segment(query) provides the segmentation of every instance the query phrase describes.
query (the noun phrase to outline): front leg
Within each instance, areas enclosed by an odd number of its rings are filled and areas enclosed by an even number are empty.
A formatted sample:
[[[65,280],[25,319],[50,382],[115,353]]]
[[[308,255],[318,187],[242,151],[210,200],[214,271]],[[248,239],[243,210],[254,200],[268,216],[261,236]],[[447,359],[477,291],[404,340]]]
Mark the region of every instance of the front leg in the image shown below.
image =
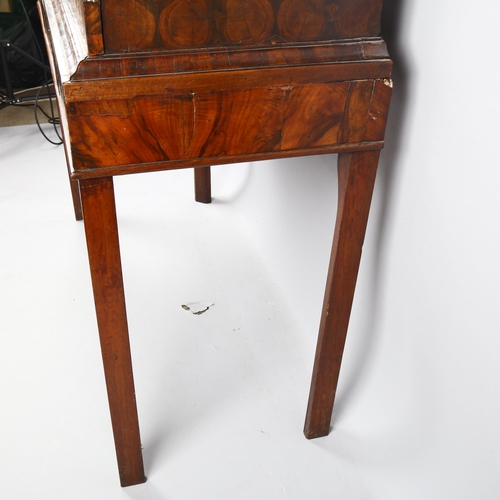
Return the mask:
[[[107,178],[80,180],[81,196],[92,282],[106,383],[121,484],[127,486],[145,482],[134,385],[122,274],[112,176]]]
[[[380,151],[372,151],[338,154],[338,181],[339,197],[335,230],[323,308],[304,431],[305,435],[308,439],[325,436],[329,433],[334,402],[353,299],[376,173]]]

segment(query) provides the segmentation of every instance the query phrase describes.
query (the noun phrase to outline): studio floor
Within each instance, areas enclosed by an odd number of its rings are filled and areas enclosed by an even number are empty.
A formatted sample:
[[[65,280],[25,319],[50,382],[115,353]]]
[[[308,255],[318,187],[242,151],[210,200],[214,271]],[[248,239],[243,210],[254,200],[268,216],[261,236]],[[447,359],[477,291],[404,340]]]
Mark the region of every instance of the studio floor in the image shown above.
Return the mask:
[[[142,442],[148,482],[122,490],[119,485],[96,326],[82,223],[74,220],[62,148],[47,143],[34,125],[0,128],[0,397],[0,498],[8,500],[184,500],[204,499],[393,500],[495,499],[498,493],[498,433],[492,434],[494,415],[481,413],[483,406],[458,415],[460,393],[441,403],[436,399],[444,390],[424,344],[404,332],[412,321],[401,304],[392,302],[386,310],[373,287],[373,247],[369,246],[361,270],[332,430],[329,437],[307,441],[302,432],[336,207],[335,195],[325,198],[316,218],[309,216],[302,226],[297,202],[267,215],[252,208],[248,187],[267,166],[243,165],[213,169],[213,202],[210,206],[194,203],[191,170],[130,176],[115,179],[125,284]],[[334,167],[327,158],[309,160],[312,174],[322,172],[331,193],[336,193]],[[194,302],[211,306],[199,316],[181,307]],[[269,260],[265,245],[281,246],[282,260]],[[264,244],[252,229],[259,225],[271,228]],[[375,208],[375,222],[366,238],[373,241],[378,216]],[[289,168],[293,175],[300,165],[292,159]],[[296,246],[285,240],[295,231]],[[475,411],[484,420],[474,422]],[[321,192],[309,204],[322,199]],[[307,177],[299,186],[306,189]]]

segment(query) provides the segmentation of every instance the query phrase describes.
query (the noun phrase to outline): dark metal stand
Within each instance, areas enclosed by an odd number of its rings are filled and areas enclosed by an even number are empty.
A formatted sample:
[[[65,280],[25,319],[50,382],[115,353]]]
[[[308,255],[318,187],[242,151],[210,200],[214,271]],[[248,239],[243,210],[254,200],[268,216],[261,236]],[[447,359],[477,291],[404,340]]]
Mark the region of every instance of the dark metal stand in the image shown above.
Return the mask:
[[[5,101],[0,104],[0,110],[8,106],[19,104],[25,101],[33,100],[33,96],[27,97],[16,97],[14,93],[10,77],[10,72],[7,59],[6,48],[12,49],[28,59],[38,66],[44,69],[48,76],[50,73],[50,67],[43,62],[40,61],[13,44],[7,39],[3,37],[3,32],[0,28],[0,57],[5,78],[5,86],[7,93]]]

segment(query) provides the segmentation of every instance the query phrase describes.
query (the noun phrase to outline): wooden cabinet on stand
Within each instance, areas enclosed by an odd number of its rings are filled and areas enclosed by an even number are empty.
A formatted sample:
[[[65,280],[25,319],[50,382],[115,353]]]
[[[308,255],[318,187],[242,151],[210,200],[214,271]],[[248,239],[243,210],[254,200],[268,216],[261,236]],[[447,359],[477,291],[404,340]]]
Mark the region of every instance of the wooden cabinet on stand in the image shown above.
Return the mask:
[[[305,426],[306,438],[321,437],[328,433],[379,156],[383,143],[392,86],[391,63],[384,41],[379,37],[382,0],[40,0],[40,10],[57,90],[76,216],[84,219],[98,325],[121,484],[125,486],[145,482],[128,335],[112,176],[193,167],[197,201],[210,203],[210,166],[260,160],[338,152],[339,199],[336,225]]]

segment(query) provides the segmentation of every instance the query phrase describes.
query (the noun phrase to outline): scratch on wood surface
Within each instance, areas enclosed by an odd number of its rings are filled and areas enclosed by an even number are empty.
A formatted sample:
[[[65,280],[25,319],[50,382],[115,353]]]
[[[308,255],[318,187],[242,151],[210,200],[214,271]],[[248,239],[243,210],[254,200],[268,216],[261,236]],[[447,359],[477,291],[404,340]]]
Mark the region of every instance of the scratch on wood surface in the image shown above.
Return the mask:
[[[294,87],[293,85],[287,85],[285,86],[269,87],[268,90],[280,90],[286,93],[293,91]]]
[[[193,131],[193,137],[195,134],[196,122],[197,114],[196,97],[194,92],[189,93],[191,94],[193,103],[193,116],[194,120]]]

